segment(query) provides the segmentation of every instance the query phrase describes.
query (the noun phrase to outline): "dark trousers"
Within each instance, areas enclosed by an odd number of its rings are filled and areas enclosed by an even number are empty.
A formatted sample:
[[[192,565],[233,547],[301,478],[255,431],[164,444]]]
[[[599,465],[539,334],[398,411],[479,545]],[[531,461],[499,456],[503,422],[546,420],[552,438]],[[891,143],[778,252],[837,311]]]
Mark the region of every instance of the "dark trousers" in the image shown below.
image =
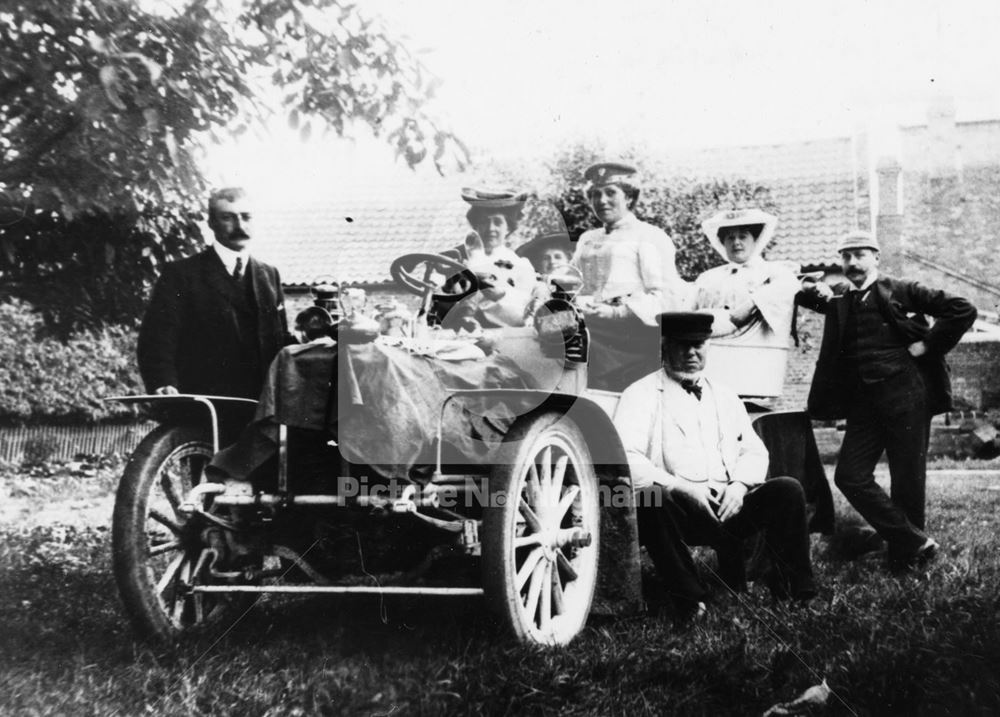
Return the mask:
[[[926,463],[931,418],[927,411],[924,384],[917,370],[912,368],[878,382],[859,385],[854,393],[847,419],[846,429],[834,478],[835,483],[851,504],[887,542],[890,561],[904,561],[912,557],[924,542]],[[876,483],[873,472],[884,450],[889,465],[891,497]]]
[[[637,515],[640,541],[646,548],[659,575],[673,599],[683,607],[704,599],[706,591],[697,574],[689,545],[711,545],[717,552],[720,577],[729,588],[738,591],[746,590],[746,577],[742,546],[743,540],[762,531],[775,571],[770,583],[776,597],[803,596],[814,588],[809,552],[804,493],[800,483],[790,477],[777,477],[753,488],[746,495],[742,508],[736,515],[721,523],[710,517],[684,497],[673,498],[660,486],[654,486],[637,494]]]

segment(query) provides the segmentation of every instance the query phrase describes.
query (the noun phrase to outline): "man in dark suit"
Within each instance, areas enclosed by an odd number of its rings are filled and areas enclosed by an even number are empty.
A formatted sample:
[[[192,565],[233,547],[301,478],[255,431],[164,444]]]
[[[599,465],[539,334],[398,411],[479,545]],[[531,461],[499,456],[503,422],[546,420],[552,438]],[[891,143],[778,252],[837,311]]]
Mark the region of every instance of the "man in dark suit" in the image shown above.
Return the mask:
[[[250,202],[242,188],[228,188],[215,191],[209,199],[208,222],[216,242],[204,252],[166,265],[155,287],[140,329],[138,351],[140,373],[149,392],[164,395],[188,393],[258,398],[269,363],[284,344],[289,342],[281,281],[277,269],[251,257],[247,249],[253,233]]]
[[[857,230],[843,237],[838,246],[849,285],[832,288],[821,281],[804,290],[803,305],[826,314],[824,333],[808,401],[809,414],[816,419],[848,419],[834,481],[855,508],[888,544],[889,568],[900,571],[925,562],[935,555],[938,544],[924,532],[926,464],[931,416],[951,409],[951,388],[945,356],[974,322],[977,312],[968,300],[915,283],[878,274],[879,246],[874,236]],[[891,497],[875,482],[873,471],[883,451],[888,455]],[[930,327],[925,316],[936,318]]]

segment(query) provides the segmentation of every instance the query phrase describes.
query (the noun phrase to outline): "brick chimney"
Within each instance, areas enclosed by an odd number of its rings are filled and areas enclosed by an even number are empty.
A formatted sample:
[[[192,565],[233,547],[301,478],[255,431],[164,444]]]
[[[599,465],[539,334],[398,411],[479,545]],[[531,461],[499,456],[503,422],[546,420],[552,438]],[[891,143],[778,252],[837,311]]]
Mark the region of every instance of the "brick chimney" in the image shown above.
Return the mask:
[[[902,214],[900,213],[899,186],[901,166],[894,156],[884,156],[879,159],[876,170],[878,177],[878,213],[876,217],[876,233],[881,249],[880,269],[891,275],[900,276],[903,267],[902,246]]]
[[[869,158],[870,144],[868,132],[864,125],[860,125],[855,130],[852,137],[852,143],[853,155],[852,159],[854,188],[855,216],[855,226],[866,230],[871,227],[873,194],[871,184]]]

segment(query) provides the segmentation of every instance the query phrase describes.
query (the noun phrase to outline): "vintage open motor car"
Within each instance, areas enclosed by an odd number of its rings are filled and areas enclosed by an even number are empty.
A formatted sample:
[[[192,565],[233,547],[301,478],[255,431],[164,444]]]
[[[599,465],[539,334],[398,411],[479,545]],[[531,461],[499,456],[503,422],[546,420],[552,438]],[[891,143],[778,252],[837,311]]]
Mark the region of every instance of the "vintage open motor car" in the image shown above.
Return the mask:
[[[479,596],[518,640],[545,645],[567,644],[584,628],[591,611],[624,615],[642,609],[640,556],[628,462],[611,419],[619,394],[587,387],[588,331],[569,290],[557,289],[529,327],[492,330],[485,352],[426,326],[442,307],[476,296],[476,276],[467,276],[460,294],[443,293],[441,277],[463,273],[465,267],[441,255],[415,253],[393,262],[393,279],[422,298],[410,338],[357,336],[346,322],[329,338],[285,349],[275,362],[261,402],[211,396],[134,396],[111,399],[156,406],[164,421],[140,443],[124,470],[116,498],[113,523],[114,573],[127,612],[140,635],[168,641],[236,619],[259,594],[270,593]],[[811,529],[829,530],[833,506],[808,419],[801,413],[767,412],[753,405],[756,427],[771,452],[771,475],[791,475],[802,480],[813,512]],[[210,466],[227,456],[247,470],[213,474]]]

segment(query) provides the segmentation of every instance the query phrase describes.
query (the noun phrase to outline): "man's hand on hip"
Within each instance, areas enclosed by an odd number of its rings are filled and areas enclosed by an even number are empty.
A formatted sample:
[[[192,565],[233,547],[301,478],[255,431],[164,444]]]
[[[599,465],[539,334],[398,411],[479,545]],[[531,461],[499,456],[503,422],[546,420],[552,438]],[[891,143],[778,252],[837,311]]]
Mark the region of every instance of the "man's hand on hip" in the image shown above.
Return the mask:
[[[737,482],[731,482],[726,487],[721,498],[718,516],[719,520],[723,522],[728,519],[735,516],[741,510],[744,498],[748,491],[748,487],[745,484]]]
[[[915,358],[922,356],[927,353],[927,346],[923,340],[912,343],[908,347],[908,351],[911,356]]]
[[[154,392],[155,395],[175,395],[180,394],[178,390],[175,386],[169,385],[167,386],[162,386],[156,389]]]

